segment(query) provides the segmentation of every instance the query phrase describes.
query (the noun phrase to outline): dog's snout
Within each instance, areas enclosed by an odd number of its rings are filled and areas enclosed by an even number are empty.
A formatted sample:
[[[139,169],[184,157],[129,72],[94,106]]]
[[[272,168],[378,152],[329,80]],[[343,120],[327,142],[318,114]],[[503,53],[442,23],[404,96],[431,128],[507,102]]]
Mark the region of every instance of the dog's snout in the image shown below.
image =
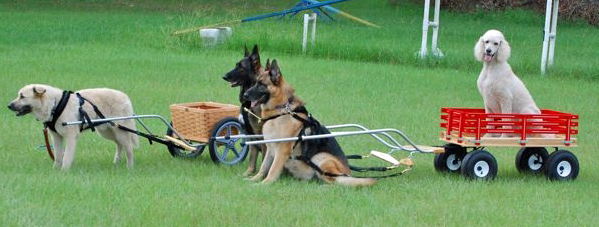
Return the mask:
[[[490,49],[486,49],[486,53],[489,54],[490,54],[492,50]]]
[[[244,92],[243,97],[243,98],[247,100],[249,97],[249,96],[248,92]]]
[[[15,110],[14,107],[14,103],[10,103],[7,107],[9,109],[13,111]]]

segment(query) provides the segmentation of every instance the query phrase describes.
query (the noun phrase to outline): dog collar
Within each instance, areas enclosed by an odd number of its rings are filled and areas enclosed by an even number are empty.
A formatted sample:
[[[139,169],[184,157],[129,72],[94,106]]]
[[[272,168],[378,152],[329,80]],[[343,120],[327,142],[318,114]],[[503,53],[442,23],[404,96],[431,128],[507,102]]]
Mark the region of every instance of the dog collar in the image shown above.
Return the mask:
[[[52,109],[51,114],[51,120],[49,121],[44,122],[44,126],[55,132],[57,132],[55,126],[57,120],[64,110],[67,104],[70,97],[70,95],[74,92],[70,91],[64,90],[61,98],[57,105]]]
[[[286,107],[288,111],[285,113],[280,114],[276,115],[263,119],[262,118],[262,123],[266,123],[268,121],[279,117],[284,115],[288,115],[290,114],[295,118],[303,122],[306,120],[304,119],[298,115],[296,114],[299,113],[309,114],[305,106],[298,106],[298,107],[292,110],[288,107]]]

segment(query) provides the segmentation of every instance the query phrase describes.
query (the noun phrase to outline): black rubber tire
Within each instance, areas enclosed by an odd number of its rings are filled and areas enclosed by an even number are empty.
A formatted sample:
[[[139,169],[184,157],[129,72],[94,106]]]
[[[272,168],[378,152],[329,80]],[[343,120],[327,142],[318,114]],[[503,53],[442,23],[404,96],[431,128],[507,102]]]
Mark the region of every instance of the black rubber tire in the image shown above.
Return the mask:
[[[459,145],[453,144],[446,144],[444,147],[445,152],[443,153],[435,154],[434,161],[434,166],[436,171],[438,172],[459,173],[461,169],[461,165],[464,158],[467,154],[466,148]]]
[[[579,173],[579,163],[577,157],[572,153],[566,150],[559,150],[554,152],[549,156],[545,165],[545,173],[546,177],[550,180],[565,181],[572,180],[576,179]]]
[[[515,162],[516,167],[520,173],[525,173],[536,174],[543,173],[545,164],[547,160],[549,155],[547,151],[544,147],[522,147],[519,151],[516,157]]]
[[[190,152],[186,150],[180,149],[174,146],[168,145],[167,146],[169,152],[173,157],[186,158],[192,159],[197,157],[202,154],[204,149],[204,145],[200,144],[195,147],[199,148],[196,151]],[[174,133],[173,132],[172,128],[167,128],[166,135],[170,136],[172,137]],[[171,123],[171,127],[172,125],[172,121]]]
[[[461,172],[463,176],[469,179],[478,180],[492,180],[496,177],[498,168],[496,160],[492,154],[484,150],[474,150],[466,155],[463,160],[461,168]]]
[[[233,129],[237,130],[237,134],[233,135],[244,135],[245,131],[242,123],[237,118],[231,117],[227,117],[218,122],[212,130],[208,146],[212,161],[218,164],[233,165],[243,162],[247,155],[249,148],[245,143],[246,139],[230,139],[232,138],[217,141],[214,138],[218,136],[229,135],[235,131]],[[233,151],[232,155],[229,154],[229,151]],[[222,153],[219,147],[222,147]]]

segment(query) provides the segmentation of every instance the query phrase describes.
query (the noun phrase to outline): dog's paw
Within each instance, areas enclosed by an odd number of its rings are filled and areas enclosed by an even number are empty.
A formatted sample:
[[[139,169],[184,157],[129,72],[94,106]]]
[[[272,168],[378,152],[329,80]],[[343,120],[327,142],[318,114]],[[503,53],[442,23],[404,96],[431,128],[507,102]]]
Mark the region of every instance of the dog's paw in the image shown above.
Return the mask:
[[[256,182],[262,180],[262,177],[259,175],[255,175],[255,176],[247,178],[245,179],[249,181]]]
[[[275,181],[270,179],[269,179],[265,179],[258,184],[263,185],[269,185],[273,183]]]
[[[243,173],[243,176],[247,178],[251,177],[251,176],[254,172],[255,170],[252,169],[252,170],[249,169],[247,170]]]

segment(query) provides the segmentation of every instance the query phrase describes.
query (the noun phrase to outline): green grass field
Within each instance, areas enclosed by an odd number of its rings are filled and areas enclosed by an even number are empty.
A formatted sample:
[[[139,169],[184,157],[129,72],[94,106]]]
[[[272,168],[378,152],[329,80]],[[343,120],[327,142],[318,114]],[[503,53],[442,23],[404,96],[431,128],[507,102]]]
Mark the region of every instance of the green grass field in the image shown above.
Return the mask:
[[[380,180],[377,185],[367,188],[351,188],[315,182],[300,182],[288,176],[269,186],[256,185],[242,178],[247,162],[237,166],[219,166],[212,163],[207,153],[194,160],[172,159],[165,146],[149,144],[141,137],[134,170],[128,170],[123,162],[113,166],[114,145],[92,133],[82,134],[71,171],[55,171],[43,147],[42,124],[29,115],[18,119],[7,108],[0,112],[0,224],[4,226],[389,226],[407,225],[430,226],[594,226],[599,220],[595,212],[599,209],[599,156],[595,150],[599,145],[595,136],[599,134],[599,62],[596,48],[599,44],[598,29],[581,23],[559,22],[555,65],[544,78],[539,74],[543,15],[521,10],[492,13],[459,14],[442,11],[440,47],[447,57],[422,61],[415,56],[419,48],[422,22],[422,7],[405,2],[396,8],[388,7],[386,1],[352,1],[336,5],[340,9],[380,25],[382,29],[367,28],[338,17],[338,23],[318,23],[316,48],[301,55],[301,22],[298,17],[279,21],[272,19],[236,25],[230,41],[214,48],[203,48],[197,35],[170,37],[170,33],[179,29],[237,19],[291,7],[296,1],[162,1],[0,1],[0,103],[7,104],[16,97],[18,89],[29,83],[42,83],[72,90],[94,87],[111,87],[128,93],[138,114],[159,114],[170,118],[169,105],[175,103],[211,101],[236,104],[238,92],[220,78],[242,57],[242,45],[260,44],[262,60],[277,58],[284,76],[296,88],[296,94],[307,102],[307,107],[324,125],[358,123],[370,128],[398,128],[419,144],[438,145],[440,107],[482,107],[482,100],[475,85],[481,66],[472,56],[473,45],[484,31],[493,28],[503,30],[512,47],[511,66],[525,83],[540,107],[580,114],[579,147],[570,149],[579,159],[581,171],[577,180],[570,182],[551,182],[540,176],[520,175],[513,164],[517,149],[489,147],[499,164],[498,178],[491,182],[473,182],[456,175],[442,175],[434,171],[432,154],[414,155],[415,169],[403,176]],[[386,148],[366,136],[339,138],[340,144],[348,154],[362,154]],[[157,135],[167,130],[158,122],[147,122]],[[381,161],[374,160],[363,164],[384,165]]]

